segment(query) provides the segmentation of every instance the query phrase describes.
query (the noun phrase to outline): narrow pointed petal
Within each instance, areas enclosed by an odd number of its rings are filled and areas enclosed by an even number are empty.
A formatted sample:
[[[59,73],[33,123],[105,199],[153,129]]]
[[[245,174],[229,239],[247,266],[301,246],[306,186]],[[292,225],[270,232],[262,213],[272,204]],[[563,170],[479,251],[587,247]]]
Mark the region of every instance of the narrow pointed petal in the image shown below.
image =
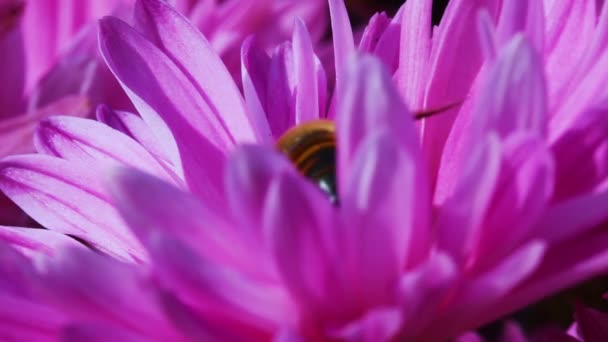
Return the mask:
[[[245,329],[273,331],[282,323],[295,320],[295,312],[285,290],[271,282],[258,281],[224,265],[212,263],[200,257],[186,245],[168,236],[159,234],[150,237],[147,244],[151,255],[155,261],[154,268],[155,275],[166,290],[177,295],[180,300],[211,318],[217,319],[219,317],[241,323]]]
[[[359,151],[354,161],[341,204],[346,221],[350,227],[344,234],[343,241],[351,241],[350,251],[343,256],[345,260],[358,260],[354,262],[346,263],[343,267],[354,274],[353,283],[359,283],[363,290],[362,296],[375,303],[388,300],[386,289],[394,285],[405,266],[413,263],[411,259],[420,259],[427,254],[430,247],[430,228],[425,225],[429,220],[428,195],[425,202],[424,194],[428,192],[423,183],[418,182],[417,176],[420,176],[412,156],[401,150],[398,142],[384,131],[378,134],[368,137]]]
[[[608,316],[606,314],[591,308],[587,308],[580,305],[579,306],[576,311],[575,316],[581,334],[585,342],[600,342],[608,340]]]
[[[518,131],[531,132],[535,133],[542,137],[546,134],[548,121],[547,110],[547,101],[544,83],[544,78],[538,57],[533,49],[523,36],[518,35],[509,42],[500,52],[495,63],[490,66],[481,80],[478,96],[472,104],[464,104],[462,113],[455,122],[454,127],[446,144],[437,181],[437,191],[435,195],[435,203],[442,203],[452,191],[462,169],[464,161],[470,155],[470,151],[487,132],[497,132],[501,138]]]
[[[608,174],[608,121],[606,117],[608,110],[606,104],[587,110],[575,124],[553,142],[552,147],[556,160],[556,186],[557,186],[554,197],[556,201],[562,200],[593,191],[599,186],[603,185]]]
[[[346,178],[351,167],[352,161],[361,143],[367,135],[372,133],[381,128],[388,128],[392,135],[399,138],[400,146],[416,155],[418,148],[418,139],[411,115],[403,103],[392,82],[390,75],[379,61],[369,56],[358,56],[351,59],[345,78],[345,86],[337,90],[340,102],[337,108],[336,118],[338,130],[337,134],[338,154],[338,171],[339,189],[347,189],[342,180]]]
[[[269,56],[259,47],[255,45],[253,36],[244,41],[241,50],[241,67],[242,83],[246,109],[252,119],[252,123],[258,133],[258,141],[262,143],[271,143],[273,140],[272,134],[265,110],[266,101],[267,99],[266,86],[268,82],[268,77],[270,62]]]
[[[272,244],[278,269],[286,287],[304,312],[309,312],[316,315],[330,315],[332,311],[336,310],[340,311],[349,309],[339,304],[341,295],[337,292],[340,285],[336,283],[335,272],[340,267],[331,235],[336,227],[331,226],[332,220],[330,203],[318,189],[314,188],[299,177],[284,172],[272,185],[266,204],[265,220],[267,228],[273,233],[273,239]]]
[[[269,241],[266,231],[262,231],[263,221],[263,210],[270,186],[276,176],[284,172],[295,172],[294,167],[282,154],[267,148],[252,145],[239,148],[230,158],[226,171],[225,185],[232,213],[239,226],[249,230],[243,232],[252,243],[263,245]]]
[[[41,268],[40,280],[45,284],[42,294],[45,300],[69,315],[73,321],[84,321],[93,320],[101,323],[114,324],[121,326],[129,326],[132,330],[145,334],[149,337],[172,340],[176,340],[176,333],[162,313],[154,298],[155,293],[135,265],[125,264],[121,262],[85,249],[78,248],[64,250],[54,258],[46,259]]]
[[[0,240],[11,245],[24,254],[29,256],[44,255],[50,255],[54,254],[61,248],[68,246],[74,247],[83,246],[74,239],[62,234],[50,230],[42,229],[15,227],[0,226]]]
[[[240,142],[256,142],[256,135],[251,124],[252,119],[248,118],[245,110],[243,100],[226,67],[209,43],[199,30],[189,23],[189,21],[163,0],[141,0],[136,3],[135,12],[136,26],[169,57],[197,89],[209,108],[206,114],[214,117],[228,133],[232,135],[234,140]]]
[[[503,158],[499,177],[497,181],[496,189],[502,189],[493,195],[487,215],[484,220],[484,229],[480,231],[474,253],[469,262],[475,264],[489,265],[507,255],[520,243],[534,234],[535,225],[548,207],[553,192],[554,180],[554,165],[553,158],[543,140],[533,135],[513,135],[503,143]]]
[[[403,12],[404,10],[401,26],[401,32],[399,69],[397,75],[397,82],[407,104],[413,108],[423,109],[424,92],[428,75],[427,71],[429,66],[429,61],[431,49],[431,25],[432,0],[410,0],[404,5]]]
[[[184,175],[181,169],[179,153],[176,143],[174,139],[164,140],[159,138],[156,134],[139,115],[130,112],[120,111],[115,111],[104,105],[101,105],[97,108],[96,115],[97,120],[131,137],[137,141],[156,158],[162,162],[166,166],[174,170],[175,174]]]
[[[352,28],[348,16],[345,5],[343,0],[329,0],[329,6],[331,22],[331,26],[333,37],[334,59],[336,78],[336,93],[339,93],[339,88],[343,87],[342,84],[346,82],[345,78],[347,65],[351,54],[355,51]],[[334,96],[334,101],[340,101],[340,96]]]
[[[463,259],[473,246],[473,239],[476,235],[476,230],[478,230],[495,191],[500,169],[501,153],[501,147],[496,135],[489,135],[485,141],[481,141],[471,155],[453,194],[442,206],[438,215],[436,226],[438,234],[438,247],[452,256],[457,263],[461,263]]]
[[[315,57],[311,40],[305,25],[301,20],[296,20],[292,39],[294,60],[294,65],[297,85],[296,90],[296,124],[302,123],[320,118],[319,108],[318,87],[315,70]]]
[[[209,107],[191,82],[175,64],[154,45],[122,21],[112,18],[104,18],[100,25],[100,43],[102,52],[108,65],[120,81],[142,116],[154,131],[158,133],[160,139],[175,139],[178,146],[187,184],[193,192],[205,198],[214,197],[214,203],[221,204],[223,200],[221,190],[216,185],[221,183],[221,167],[224,161],[224,152],[231,148],[235,142],[228,134],[221,122],[209,112]]]
[[[368,313],[361,319],[348,325],[339,332],[339,336],[345,340],[354,341],[370,342],[377,341],[389,341],[393,339],[401,327],[402,315],[398,309],[392,308],[387,308],[385,309],[377,309]]]
[[[130,169],[117,169],[108,181],[112,196],[120,213],[131,229],[144,245],[150,236],[158,232],[164,232],[188,242],[191,247],[205,257],[220,264],[226,264],[246,272],[263,273],[267,268],[255,266],[261,264],[258,258],[251,258],[251,252],[243,243],[246,241],[243,235],[247,233],[233,228],[225,212],[212,210],[206,202],[202,202],[190,194],[179,189],[152,176]]]
[[[143,260],[143,250],[120,218],[102,184],[103,170],[91,170],[89,166],[75,164],[61,159],[40,155],[26,155],[6,158],[0,164],[0,189],[16,203],[30,216],[45,227],[58,232],[73,235],[83,239],[102,251],[124,260]]]
[[[145,337],[137,334],[133,331],[129,331],[125,329],[117,327],[116,325],[95,323],[86,323],[82,322],[69,325],[62,330],[61,335],[61,341],[68,342],[88,341],[93,342],[101,342],[110,340],[119,341],[123,341],[144,342],[149,340]]]
[[[69,117],[55,116],[42,121],[39,125],[35,137],[35,143],[39,152],[92,167],[98,167],[107,165],[130,166],[160,177],[168,181],[178,182],[178,178],[170,173],[146,150],[135,141],[111,128],[94,120]]]
[[[475,38],[477,30],[476,19],[480,9],[485,8],[494,20],[499,10],[500,1],[492,0],[454,0],[449,2],[442,20],[440,26],[434,30],[428,74],[433,76],[427,81],[425,108],[440,108],[447,105],[461,102],[466,100],[469,90],[481,67],[483,60],[483,55],[479,40]],[[434,180],[438,171],[444,145],[458,112],[458,106],[441,114],[441,120],[425,119],[422,141],[423,148],[432,180]]]

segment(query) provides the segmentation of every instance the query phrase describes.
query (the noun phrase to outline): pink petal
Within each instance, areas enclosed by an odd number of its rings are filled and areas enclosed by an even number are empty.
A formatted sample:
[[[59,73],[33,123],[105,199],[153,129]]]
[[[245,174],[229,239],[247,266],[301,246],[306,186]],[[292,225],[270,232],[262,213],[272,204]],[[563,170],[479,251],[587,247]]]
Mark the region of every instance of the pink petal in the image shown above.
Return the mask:
[[[25,5],[25,2],[20,0],[15,0],[11,1],[5,1],[0,4],[0,50],[4,51],[0,56],[0,73],[5,80],[10,80],[10,82],[0,82],[0,118],[6,118],[20,113],[24,111],[25,72],[26,66],[24,58],[23,35],[20,25]]]
[[[427,255],[430,244],[430,227],[418,224],[428,222],[430,214],[428,202],[428,191],[425,187],[426,183],[418,183],[420,174],[411,155],[401,149],[398,142],[385,131],[368,137],[363,143],[353,162],[352,170],[345,184],[347,185],[340,203],[345,222],[349,226],[340,240],[350,244],[349,248],[342,254],[344,271],[352,273],[354,278],[351,283],[361,287],[360,300],[366,300],[372,303],[380,303],[392,300],[392,295],[385,290],[394,286],[405,265],[411,265],[413,256],[420,258]]]
[[[561,202],[550,207],[545,213],[538,223],[535,229],[535,235],[548,241],[555,243],[565,241],[578,235],[589,231],[596,228],[608,218],[608,191],[602,191],[602,192],[578,196]]]
[[[281,324],[295,324],[295,312],[289,297],[279,283],[259,281],[231,268],[210,262],[198,255],[184,244],[168,236],[158,234],[149,238],[148,245],[154,264],[154,273],[163,288],[171,293],[175,293],[180,300],[208,318],[221,321],[231,321],[242,326],[242,330],[261,331],[271,331]]]
[[[553,192],[554,174],[554,165],[553,158],[543,140],[535,136],[523,135],[513,135],[503,143],[503,159],[499,177],[496,186],[497,191],[493,196],[488,212],[483,224],[484,228],[477,237],[478,244],[474,253],[469,261],[477,267],[483,267],[501,259],[520,243],[530,236],[535,225],[548,206]]]
[[[257,331],[246,331],[247,327],[241,326],[236,327],[235,322],[231,322],[230,327],[222,322],[218,322],[217,318],[209,315],[206,317],[199,312],[194,311],[170,293],[161,293],[160,298],[163,308],[166,314],[176,327],[184,336],[184,340],[211,341],[236,341],[263,340],[268,339],[266,335]]]
[[[66,97],[43,108],[41,108],[27,115],[22,115],[0,121],[0,156],[6,156],[16,154],[34,152],[33,135],[39,121],[56,114],[79,116],[86,116],[90,111],[90,107],[87,99],[79,96]]]
[[[296,78],[293,69],[294,64],[292,46],[288,43],[284,43],[276,48],[271,57],[269,68],[269,73],[265,91],[260,93],[266,93],[266,99],[261,101],[266,104],[266,112],[273,136],[278,139],[284,132],[295,125],[295,96]]]
[[[336,88],[335,93],[338,94],[342,92],[339,89],[348,81],[345,80],[347,72],[348,59],[352,53],[356,51],[354,44],[352,28],[348,16],[343,0],[329,0],[329,5],[334,52],[334,59],[336,78]],[[338,101],[342,98],[339,95],[334,97],[334,101]]]
[[[319,118],[319,103],[316,74],[315,71],[315,57],[311,40],[305,25],[301,20],[296,20],[292,41],[293,47],[294,65],[296,80],[296,109],[295,113],[296,117],[296,124],[313,120]]]
[[[241,70],[243,90],[247,112],[253,113],[251,117],[257,120],[251,121],[259,135],[259,141],[263,143],[271,143],[273,140],[272,134],[265,110],[266,100],[267,96],[266,92],[266,88],[268,81],[270,59],[262,49],[254,44],[254,39],[251,37],[244,41],[241,50]]]
[[[126,328],[121,328],[115,325],[98,323],[99,322],[91,323],[73,323],[62,329],[61,336],[61,341],[70,342],[86,341],[95,342],[101,342],[110,340],[117,341],[123,341],[144,342],[150,340],[132,331],[130,331]]]
[[[579,330],[585,342],[600,342],[608,340],[608,315],[597,310],[579,305],[576,311],[575,316]]]
[[[412,338],[423,331],[428,326],[453,286],[459,272],[451,258],[447,255],[438,253],[416,268],[403,275],[400,281],[399,288],[399,301],[402,307],[403,315],[405,320],[403,328],[407,336]]]
[[[27,155],[5,158],[0,164],[0,189],[24,210],[31,217],[45,227],[60,233],[71,234],[81,238],[103,251],[124,260],[142,260],[144,251],[122,222],[112,203],[104,190],[103,179],[103,169],[93,170],[89,166],[76,164],[56,158],[40,155]]]
[[[547,129],[547,98],[545,88],[544,75],[542,70],[540,58],[527,40],[518,34],[509,42],[500,53],[495,64],[490,68],[477,106],[474,115],[476,119],[481,119],[480,125],[482,129],[494,129],[502,136],[518,130],[529,130],[544,135]]]
[[[182,181],[170,171],[164,168],[151,154],[135,141],[111,128],[96,121],[78,118],[55,116],[41,122],[35,136],[35,142],[38,152],[93,167],[108,165],[119,165],[133,167],[178,184]]]
[[[97,120],[133,138],[138,142],[166,167],[172,170],[176,174],[183,176],[180,163],[179,153],[174,139],[166,140],[159,139],[154,132],[139,115],[133,113],[122,111],[115,111],[104,105],[101,105],[97,108],[96,115]]]
[[[359,146],[366,136],[381,128],[388,128],[392,135],[399,138],[399,143],[406,150],[417,156],[419,143],[416,135],[414,123],[411,116],[393,85],[390,75],[379,61],[369,56],[359,56],[351,59],[344,81],[345,85],[337,90],[337,97],[341,98],[336,110],[337,131],[338,157],[338,190],[347,189],[344,181],[352,167],[352,162]]]
[[[403,7],[403,17],[401,25],[401,37],[400,46],[401,52],[399,56],[399,69],[397,75],[397,82],[406,103],[413,108],[423,108],[424,92],[428,75],[429,61],[431,46],[431,24],[432,0],[417,0],[407,2]]]
[[[591,108],[584,112],[572,126],[552,143],[552,149],[556,159],[556,172],[557,180],[554,198],[556,202],[592,191],[604,182],[608,173],[608,121],[605,120],[608,107],[603,105],[596,108]]]
[[[521,35],[517,36],[499,52],[496,62],[489,67],[481,80],[478,94],[470,108],[465,102],[462,113],[457,119],[445,147],[444,155],[438,177],[436,199],[436,203],[442,203],[452,191],[462,169],[464,160],[470,155],[470,151],[488,131],[495,131],[503,138],[516,131],[527,131],[534,132],[540,136],[544,136],[547,129],[547,119],[546,98],[543,73],[538,57],[530,45]]]
[[[261,132],[254,132],[251,122],[257,122],[258,118],[250,119],[246,114],[242,98],[228,71],[219,57],[202,34],[184,17],[165,2],[160,0],[142,0],[137,2],[135,9],[136,26],[170,58],[195,87],[208,108],[204,113],[219,123],[218,128],[224,130],[236,142],[256,142]]]
[[[109,66],[118,77],[144,119],[162,140],[175,138],[178,146],[187,184],[194,193],[206,198],[214,197],[219,206],[223,201],[221,191],[217,185],[221,183],[221,166],[224,160],[224,152],[231,148],[235,142],[219,121],[209,112],[210,108],[197,89],[175,64],[155,46],[129,26],[117,19],[107,17],[100,22],[100,43],[103,54]]]
[[[42,304],[21,298],[0,293],[0,339],[8,341],[57,341],[59,336],[60,330],[67,320],[61,313]]]
[[[303,311],[316,315],[315,319],[322,319],[338,312],[348,312],[348,302],[344,303],[341,299],[344,295],[337,290],[342,286],[337,281],[335,272],[340,268],[334,245],[333,235],[338,227],[333,226],[332,206],[322,192],[296,175],[284,173],[273,182],[266,204],[266,227],[273,235],[272,245],[277,267],[286,287],[298,303]]]
[[[351,323],[347,326],[341,329],[339,336],[345,340],[366,342],[383,341],[389,341],[395,338],[401,327],[402,319],[401,314],[398,309],[390,308],[378,309],[366,313],[364,317],[357,321]]]
[[[496,188],[500,170],[501,146],[495,135],[488,135],[484,141],[480,141],[469,158],[452,196],[448,198],[440,209],[436,224],[438,247],[452,256],[457,263],[462,263],[465,256],[473,247],[474,239],[481,224]]]
[[[498,21],[497,28],[497,39],[501,45],[506,43],[514,36],[522,31],[536,51],[541,52],[544,50],[545,27],[545,14],[543,1],[522,2],[518,1],[508,1],[503,4]]]
[[[118,326],[159,339],[176,340],[176,334],[163,314],[155,299],[155,294],[147,281],[135,265],[126,264],[85,249],[64,249],[52,259],[47,259],[40,268],[40,281],[44,284],[43,293],[45,300],[69,315],[73,321],[94,321]]]
[[[294,167],[283,155],[271,149],[245,145],[236,150],[230,159],[226,171],[225,185],[230,207],[237,225],[244,228],[242,232],[252,244],[257,244],[262,249],[269,240],[268,231],[262,231],[263,223],[263,212],[270,185],[274,180],[276,176],[284,172],[295,172]]]
[[[492,18],[496,17],[500,3],[493,0],[454,0],[449,2],[440,25],[434,32],[428,74],[433,76],[427,82],[425,107],[430,108],[440,108],[444,106],[464,101],[473,82],[483,62],[480,43],[476,36],[476,18],[480,9],[485,8]],[[422,145],[428,163],[431,180],[435,179],[438,170],[443,148],[457,113],[457,108],[441,113],[441,120],[427,119],[424,124]]]
[[[78,247],[83,245],[79,244],[76,240],[65,235],[50,230],[33,228],[13,227],[0,226],[0,240],[11,245],[22,253],[33,257],[42,254],[46,254],[51,255],[57,252],[61,248],[68,246]]]

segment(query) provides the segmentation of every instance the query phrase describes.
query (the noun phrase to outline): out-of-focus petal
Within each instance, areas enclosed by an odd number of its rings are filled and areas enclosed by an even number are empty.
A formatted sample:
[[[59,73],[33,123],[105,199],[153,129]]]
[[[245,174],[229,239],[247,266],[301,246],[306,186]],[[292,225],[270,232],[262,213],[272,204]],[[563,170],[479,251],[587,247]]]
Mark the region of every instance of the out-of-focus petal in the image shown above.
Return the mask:
[[[60,233],[49,230],[32,228],[14,227],[0,226],[0,240],[11,245],[22,253],[26,255],[34,256],[42,254],[46,254],[51,255],[57,252],[60,248],[82,246],[74,239]]]

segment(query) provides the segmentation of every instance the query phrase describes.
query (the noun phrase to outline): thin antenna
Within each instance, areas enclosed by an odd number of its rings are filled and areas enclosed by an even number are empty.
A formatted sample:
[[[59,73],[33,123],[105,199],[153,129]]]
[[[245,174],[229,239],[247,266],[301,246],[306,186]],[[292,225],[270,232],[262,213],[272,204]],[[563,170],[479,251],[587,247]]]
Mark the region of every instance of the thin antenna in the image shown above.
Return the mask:
[[[428,109],[420,111],[415,111],[414,114],[414,120],[418,120],[434,116],[443,112],[447,111],[460,105],[465,101],[459,101],[439,108],[433,109]]]

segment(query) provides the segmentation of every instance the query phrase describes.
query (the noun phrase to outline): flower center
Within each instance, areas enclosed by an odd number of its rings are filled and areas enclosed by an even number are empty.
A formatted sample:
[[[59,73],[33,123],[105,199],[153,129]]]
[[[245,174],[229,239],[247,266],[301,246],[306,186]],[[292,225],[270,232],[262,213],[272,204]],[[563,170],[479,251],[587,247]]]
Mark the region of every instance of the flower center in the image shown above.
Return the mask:
[[[336,172],[336,150],[335,127],[334,122],[327,120],[316,120],[293,127],[283,134],[276,144],[277,148],[288,157],[301,174],[316,184],[322,191],[328,195],[332,203],[337,204],[338,200],[337,195]]]

